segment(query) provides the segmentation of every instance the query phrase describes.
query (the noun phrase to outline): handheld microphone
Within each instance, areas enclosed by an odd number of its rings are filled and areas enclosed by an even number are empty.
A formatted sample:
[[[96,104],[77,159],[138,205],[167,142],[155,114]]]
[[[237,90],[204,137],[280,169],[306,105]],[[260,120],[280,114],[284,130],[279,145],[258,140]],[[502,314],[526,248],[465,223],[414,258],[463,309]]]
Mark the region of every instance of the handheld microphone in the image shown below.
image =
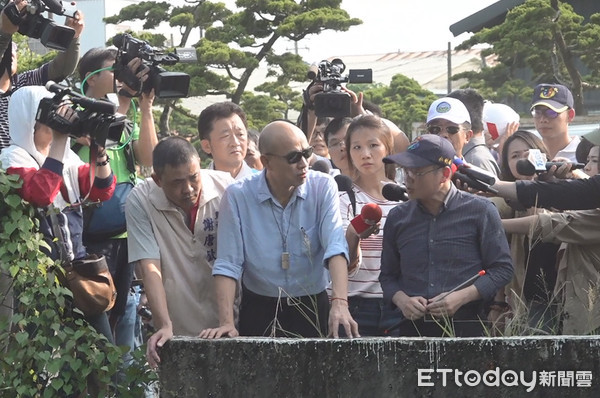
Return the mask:
[[[402,201],[403,202],[409,200],[406,190],[403,186],[393,183],[388,183],[383,186],[382,190],[382,194],[385,199],[396,202]]]
[[[382,216],[382,211],[379,205],[372,203],[368,203],[363,206],[361,210],[361,214],[352,219],[351,223],[357,233],[360,234],[376,223],[379,222]]]
[[[330,162],[328,160],[320,159],[322,160],[318,160],[311,166],[312,170],[318,171],[327,174],[329,174],[331,170]]]
[[[468,176],[474,179],[482,182],[488,185],[493,185],[496,181],[496,177],[485,170],[470,164],[467,167],[462,159],[457,157],[453,159],[453,164],[457,166],[459,172]]]
[[[342,192],[346,192],[348,196],[352,206],[353,215],[357,214],[356,213],[356,201],[355,194],[352,188],[353,184],[352,180],[346,175],[338,174],[334,178],[338,186],[338,191]]]
[[[552,166],[560,167],[566,163],[562,162],[546,162],[546,156],[538,149],[530,149],[527,159],[518,160],[516,164],[517,172],[522,175],[527,176],[532,176],[537,173],[547,172]],[[585,168],[585,164],[581,163],[571,163],[571,168],[572,170]]]
[[[54,93],[58,93],[77,98],[72,102],[76,102],[86,109],[104,114],[115,114],[117,107],[113,103],[105,100],[99,100],[82,95],[71,89],[69,87],[58,84],[53,81],[48,81],[45,86],[47,90]]]
[[[462,182],[467,184],[471,188],[481,191],[491,193],[497,195],[498,191],[494,188],[488,184],[482,181],[473,178],[459,171],[454,173],[454,177]]]

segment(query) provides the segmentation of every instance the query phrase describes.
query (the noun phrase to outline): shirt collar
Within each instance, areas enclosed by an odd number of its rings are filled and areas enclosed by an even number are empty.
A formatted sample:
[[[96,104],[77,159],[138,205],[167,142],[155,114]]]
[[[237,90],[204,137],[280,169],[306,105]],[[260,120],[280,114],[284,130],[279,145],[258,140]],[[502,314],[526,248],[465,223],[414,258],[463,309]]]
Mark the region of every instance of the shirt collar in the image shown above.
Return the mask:
[[[268,184],[266,178],[266,174],[267,170],[265,168],[260,174],[259,178],[259,182],[257,190],[257,195],[260,202],[263,202],[267,200],[272,199],[275,203],[276,200],[269,189]],[[293,200],[294,196],[306,199],[307,191],[307,184],[306,182],[301,185],[297,187],[294,191],[290,200],[290,204]],[[309,171],[308,175],[310,178],[311,171]]]
[[[214,198],[218,197],[218,193],[213,180],[209,174],[215,171],[200,170],[201,176],[201,191],[198,203],[198,208],[203,206]],[[157,186],[153,179],[151,182],[151,190],[149,196],[153,204],[157,209],[163,211],[177,208],[173,203],[169,201],[161,188]]]
[[[458,190],[452,182],[450,188],[443,200],[440,212],[440,214],[450,208],[455,204],[458,197],[460,195]],[[418,207],[423,211],[430,214],[418,200],[417,203]]]

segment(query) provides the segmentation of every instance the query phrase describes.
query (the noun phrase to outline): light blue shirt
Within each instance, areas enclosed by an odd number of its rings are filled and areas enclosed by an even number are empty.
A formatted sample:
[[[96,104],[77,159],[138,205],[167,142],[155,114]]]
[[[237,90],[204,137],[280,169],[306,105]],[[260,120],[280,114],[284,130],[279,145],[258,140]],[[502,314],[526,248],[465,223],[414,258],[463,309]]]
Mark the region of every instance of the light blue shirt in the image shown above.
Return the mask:
[[[340,214],[337,186],[334,179],[330,175],[310,170],[305,183],[296,188],[287,206],[283,208],[270,192],[266,180],[266,171],[229,186],[220,203],[217,249],[217,259],[214,264],[213,275],[221,275],[242,280],[245,287],[256,294],[272,297],[303,296],[323,292],[328,282],[328,273],[324,266],[332,256],[342,254],[348,260],[348,249]],[[282,266],[282,256],[285,241],[289,255],[289,267],[286,271]]]

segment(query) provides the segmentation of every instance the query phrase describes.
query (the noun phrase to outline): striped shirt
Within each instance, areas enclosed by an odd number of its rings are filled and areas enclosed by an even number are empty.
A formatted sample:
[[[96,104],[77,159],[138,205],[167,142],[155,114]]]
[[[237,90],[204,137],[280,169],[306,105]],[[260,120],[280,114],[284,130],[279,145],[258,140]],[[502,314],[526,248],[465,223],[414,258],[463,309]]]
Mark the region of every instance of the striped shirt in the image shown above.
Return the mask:
[[[11,92],[23,86],[40,85],[44,85],[48,79],[48,64],[44,64],[39,68],[14,75],[11,77],[12,85]],[[9,126],[8,117],[8,107],[10,99],[10,93],[0,96],[0,150],[9,146],[10,144]]]
[[[391,209],[398,205],[398,202],[394,202],[373,198],[356,185],[353,185],[353,189],[356,199],[356,214],[360,214],[362,207],[368,203],[374,203],[380,206],[382,210],[382,215],[380,232],[376,235],[372,235],[365,239],[360,240],[359,244],[361,252],[359,260],[358,270],[349,276],[348,292],[348,296],[358,296],[368,298],[383,298],[381,286],[378,279],[380,271],[383,234],[383,229],[388,214]],[[340,192],[340,210],[345,230],[354,217],[350,200],[346,192]]]

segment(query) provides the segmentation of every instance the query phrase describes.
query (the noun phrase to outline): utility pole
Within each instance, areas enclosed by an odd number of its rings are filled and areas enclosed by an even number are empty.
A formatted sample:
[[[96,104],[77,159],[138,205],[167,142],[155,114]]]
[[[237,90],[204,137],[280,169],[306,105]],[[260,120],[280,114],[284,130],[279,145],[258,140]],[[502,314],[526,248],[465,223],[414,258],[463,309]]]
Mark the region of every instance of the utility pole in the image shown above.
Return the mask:
[[[452,53],[451,42],[448,42],[447,55],[447,93],[449,94],[452,90],[452,79],[451,81],[452,75],[452,59],[451,61]]]

